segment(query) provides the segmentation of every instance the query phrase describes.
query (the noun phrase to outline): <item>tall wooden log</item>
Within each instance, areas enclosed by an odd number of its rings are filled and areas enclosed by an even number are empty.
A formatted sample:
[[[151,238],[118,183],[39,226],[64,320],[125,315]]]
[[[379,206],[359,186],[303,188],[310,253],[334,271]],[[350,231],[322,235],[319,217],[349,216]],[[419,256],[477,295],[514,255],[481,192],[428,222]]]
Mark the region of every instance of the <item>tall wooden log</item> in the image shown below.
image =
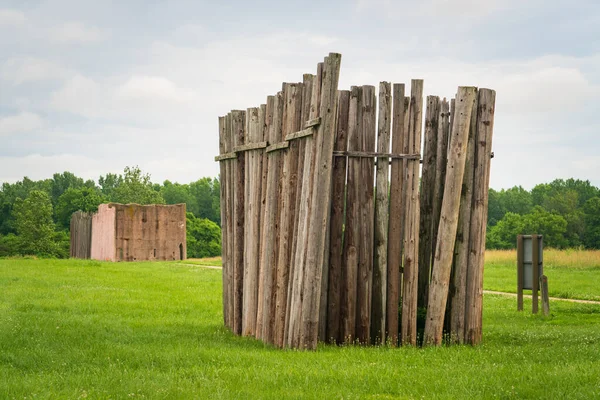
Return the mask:
[[[454,254],[454,259],[450,293],[451,297],[450,330],[450,337],[453,342],[464,343],[465,306],[466,306],[466,289],[467,270],[469,262],[469,242],[471,223],[471,212],[474,174],[475,140],[477,125],[477,112],[472,112],[468,137],[467,150],[464,175],[460,197],[460,207],[458,219],[457,233]],[[477,110],[477,101],[475,98],[474,109]]]
[[[298,245],[293,255],[294,269],[294,281],[292,285],[292,312],[290,316],[290,334],[288,338],[288,347],[299,348],[302,319],[302,298],[306,264],[306,252],[309,240],[308,233],[309,218],[311,207],[314,173],[314,156],[316,143],[311,135],[302,139],[305,149],[301,163],[303,167],[302,179],[299,183],[298,204],[298,227],[296,232]],[[305,88],[303,96],[303,107],[304,111],[303,126],[308,120],[318,117],[317,103],[320,92],[322,66],[318,66],[317,76],[305,76],[304,84],[312,86],[309,89]]]
[[[285,344],[286,320],[288,312],[288,289],[289,285],[291,248],[295,213],[296,187],[296,182],[298,155],[298,145],[297,140],[292,140],[289,145],[288,150],[284,152],[282,170],[280,179],[281,185],[281,191],[279,221],[280,236],[277,266],[276,303],[275,328],[275,345],[281,347]],[[282,137],[299,130],[300,124],[301,109],[300,104],[301,88],[299,84],[287,83],[283,84],[284,107],[282,125]]]
[[[222,226],[222,297],[224,325],[231,329],[229,317],[229,305],[234,303],[230,300],[229,285],[229,280],[230,264],[228,251],[229,249],[228,243],[229,237],[227,229],[227,218],[228,202],[227,195],[228,181],[226,161],[221,161],[219,166],[220,168],[220,174],[219,178],[220,184],[220,193],[221,205],[220,210]],[[229,135],[227,124],[230,129],[230,113],[227,116],[219,117],[219,151],[221,155],[227,153],[226,146],[226,139]]]
[[[278,232],[277,217],[279,209],[278,199],[281,158],[281,151],[274,151],[266,154],[267,172],[267,180],[265,193],[264,214],[264,220],[261,238],[261,261],[260,280],[262,288],[262,294],[259,298],[257,324],[257,337],[268,343],[273,343],[273,331],[272,320],[274,286],[276,282],[276,263],[278,247]],[[268,143],[277,143],[281,141],[281,123],[283,103],[282,93],[267,98],[266,119],[266,125],[268,129]]]
[[[245,248],[244,250],[245,224],[245,205],[244,201],[245,195],[245,153],[239,153],[234,164],[233,172],[234,188],[234,212],[233,225],[234,230],[233,241],[234,246],[233,263],[233,275],[234,283],[233,287],[234,315],[234,324],[233,331],[240,336],[242,333],[243,285]],[[241,146],[245,144],[245,126],[246,112],[239,110],[232,110],[232,119],[233,147]]]
[[[418,285],[418,299],[417,306],[423,308],[427,308],[427,301],[431,268],[432,255],[433,223],[433,210],[435,185],[437,149],[437,131],[439,112],[439,97],[435,96],[427,96],[426,105],[423,159],[422,174],[420,192],[419,264]]]
[[[389,205],[389,159],[385,157],[378,157],[376,168],[376,189],[374,242],[375,250],[374,256],[371,323],[371,339],[377,344],[385,344],[386,336],[387,282]],[[390,82],[381,82],[379,88],[379,100],[377,140],[377,151],[381,153],[388,153],[390,149],[391,107],[392,94]]]
[[[359,342],[365,344],[370,344],[371,304],[373,269],[373,258],[374,250],[373,246],[374,230],[374,158],[360,158],[360,171],[359,204],[360,210],[359,217],[362,240],[359,241],[358,264],[357,307],[356,337]],[[362,86],[362,98],[363,116],[361,140],[361,151],[373,152],[375,148],[376,134],[376,99],[374,86]]]
[[[439,224],[441,208],[443,197],[445,181],[448,150],[450,127],[449,121],[450,117],[449,102],[444,98],[440,105],[437,131],[438,133],[436,155],[436,160],[433,202],[433,217],[432,224],[433,236],[432,258],[434,257],[435,249],[435,243],[437,243],[437,235]]]
[[[399,312],[402,262],[404,201],[403,188],[404,176],[403,159],[392,159],[391,166],[390,199],[389,219],[388,254],[386,312],[386,319],[387,341],[391,346],[396,346],[398,342],[399,324]],[[392,153],[399,154],[404,152],[405,122],[405,115],[408,115],[408,103],[404,100],[405,84],[393,84],[393,93],[392,146]]]
[[[474,99],[477,94],[477,87],[459,87],[456,103],[456,109],[449,150],[447,171],[441,215],[428,302],[428,307],[424,335],[424,345],[440,345],[442,341],[444,318],[448,293],[449,282],[458,222],[458,216],[460,208],[460,196],[464,174],[467,149],[469,128]]]
[[[473,199],[471,220],[469,269],[467,273],[467,293],[465,331],[465,342],[474,345],[480,344],[482,337],[483,275],[486,229],[487,225],[488,197],[494,119],[495,103],[495,91],[488,89],[479,89],[477,115],[477,129],[475,157],[475,166],[473,190]]]
[[[419,160],[406,160],[405,195],[405,205],[404,263],[403,278],[402,309],[401,340],[403,345],[416,345],[417,337],[416,327],[417,323],[418,254],[419,240]],[[407,142],[409,152],[415,154],[420,153],[421,143],[423,91],[423,80],[411,80],[411,88],[410,111]]]
[[[328,303],[326,339],[332,343],[343,342],[343,338],[340,334],[342,292],[344,272],[343,261],[344,219],[344,210],[345,198],[347,157],[335,157],[333,165],[332,198],[331,206],[330,239]],[[347,151],[349,106],[350,102],[350,91],[339,91],[338,110],[335,147],[336,151]]]
[[[341,58],[341,54],[330,53],[324,62],[322,88],[319,114],[321,119],[315,137],[315,169],[311,202],[312,206],[309,216],[309,242],[307,250],[302,309],[302,326],[300,348],[315,349],[317,344],[319,316],[323,273],[324,266],[328,252],[326,245],[326,237],[329,227],[331,192],[333,147],[335,138],[335,126],[337,111],[337,95]]]
[[[254,336],[256,332],[258,297],[259,259],[260,212],[262,175],[261,158],[262,149],[246,151],[246,196],[245,201],[247,208],[245,227],[245,241],[244,245],[246,254],[244,266],[242,336]],[[263,132],[264,117],[261,107],[247,109],[247,142],[252,143],[262,142]]]
[[[358,255],[359,243],[362,239],[360,233],[360,222],[359,218],[360,208],[359,204],[360,192],[360,159],[349,156],[348,160],[346,198],[346,215],[344,245],[344,260],[342,300],[341,311],[341,331],[344,343],[352,343],[356,337],[356,319],[358,263]],[[362,132],[362,87],[353,86],[350,92],[348,126],[348,143],[347,147],[349,151],[360,151],[360,136]]]
[[[257,283],[258,289],[257,306],[256,329],[254,334],[257,339],[263,339],[262,334],[263,330],[264,282],[264,265],[261,263],[262,259],[262,238],[265,225],[266,215],[265,208],[267,189],[268,162],[264,148],[257,152],[260,161],[259,166],[261,179],[258,183],[260,192],[260,215],[259,219],[257,240],[258,254],[258,278]],[[261,117],[259,123],[262,130],[260,137],[260,141],[268,141],[268,131],[267,120],[273,120],[267,114],[267,105],[263,103],[260,107],[261,111],[260,113]]]

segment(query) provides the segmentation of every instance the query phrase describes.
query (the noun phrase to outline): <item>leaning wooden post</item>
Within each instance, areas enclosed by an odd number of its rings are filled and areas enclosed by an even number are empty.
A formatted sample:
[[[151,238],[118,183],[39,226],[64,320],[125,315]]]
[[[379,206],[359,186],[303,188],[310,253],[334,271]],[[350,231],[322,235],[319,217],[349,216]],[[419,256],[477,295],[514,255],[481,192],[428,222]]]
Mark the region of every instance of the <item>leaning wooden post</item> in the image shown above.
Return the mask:
[[[333,343],[344,340],[340,334],[341,316],[341,307],[343,283],[343,252],[344,228],[344,213],[346,182],[346,173],[347,157],[334,157],[333,172],[331,214],[330,230],[331,234],[330,248],[329,287],[326,338]],[[335,151],[347,151],[347,146],[350,91],[339,91],[338,110]]]
[[[335,126],[337,110],[337,92],[340,68],[341,54],[330,53],[324,65],[320,110],[321,123],[319,125],[314,139],[316,143],[315,162],[315,171],[312,194],[312,208],[309,217],[309,239],[307,250],[302,309],[302,325],[300,347],[308,349],[315,349],[317,345],[322,273],[328,249],[326,245],[327,241],[325,236],[328,231],[331,191],[333,151],[335,136]]]
[[[403,233],[403,183],[404,179],[403,170],[403,160],[395,158],[391,162],[390,204],[389,219],[388,254],[387,298],[386,317],[387,342],[394,347],[398,344],[399,323],[398,317],[402,263]],[[404,138],[405,134],[404,123],[407,108],[404,100],[405,84],[394,84],[393,89],[392,148],[392,152],[396,154],[404,153]]]
[[[274,342],[276,346],[283,347],[285,342],[286,324],[288,313],[288,292],[291,268],[290,259],[295,201],[297,154],[297,144],[292,141],[289,148],[283,154],[282,168],[280,178],[280,206],[278,219],[280,236],[278,253],[277,266],[276,302]],[[284,105],[282,121],[282,137],[296,131],[299,126],[299,109],[296,105],[296,96],[299,91],[298,84],[284,83],[283,88]]]
[[[470,240],[470,266],[467,277],[467,294],[465,332],[465,342],[475,345],[480,343],[482,338],[483,275],[484,264],[488,201],[491,155],[495,104],[495,91],[488,89],[480,89],[478,93],[476,151]]]
[[[460,197],[464,173],[470,122],[474,101],[477,94],[477,87],[459,87],[456,103],[456,109],[448,158],[448,164],[440,222],[428,302],[428,307],[424,335],[424,345],[440,345],[442,341],[444,318],[448,293],[448,289],[458,222],[458,217],[460,205]]]
[[[451,340],[460,343],[464,343],[465,308],[466,306],[466,287],[467,273],[469,261],[469,242],[471,223],[472,195],[474,174],[475,140],[477,125],[477,112],[472,112],[468,138],[466,161],[460,200],[460,209],[458,219],[457,233],[454,254],[454,260],[451,285],[454,289],[451,293],[450,332]],[[477,101],[475,99],[474,110],[476,110]]]
[[[435,172],[437,153],[437,134],[439,106],[439,97],[435,96],[427,96],[426,101],[425,127],[424,134],[424,148],[422,157],[423,161],[421,180],[420,199],[419,258],[418,287],[418,298],[417,307],[426,309],[432,260],[433,216],[434,197],[436,170]]]
[[[378,344],[385,343],[387,274],[388,229],[389,217],[388,177],[389,171],[389,161],[387,157],[379,157],[377,160],[375,218],[375,255],[373,273],[372,308],[371,325],[371,340]],[[390,146],[391,104],[391,84],[387,82],[381,82],[379,88],[379,108],[377,140],[377,152],[382,153],[388,153]]]
[[[432,260],[435,254],[435,243],[437,243],[437,235],[439,224],[441,208],[443,197],[445,181],[447,161],[450,127],[450,106],[448,101],[444,98],[441,102],[437,130],[438,134],[436,154],[436,160],[433,202],[433,216],[432,223],[433,235]]]
[[[406,190],[405,212],[404,259],[401,337],[402,344],[415,346],[417,342],[417,333],[416,329],[417,318],[418,259],[419,237],[419,168],[420,160],[416,159],[407,160],[405,184]],[[419,154],[421,146],[422,118],[423,90],[423,80],[411,80],[410,112],[408,134],[408,149],[411,154]]]

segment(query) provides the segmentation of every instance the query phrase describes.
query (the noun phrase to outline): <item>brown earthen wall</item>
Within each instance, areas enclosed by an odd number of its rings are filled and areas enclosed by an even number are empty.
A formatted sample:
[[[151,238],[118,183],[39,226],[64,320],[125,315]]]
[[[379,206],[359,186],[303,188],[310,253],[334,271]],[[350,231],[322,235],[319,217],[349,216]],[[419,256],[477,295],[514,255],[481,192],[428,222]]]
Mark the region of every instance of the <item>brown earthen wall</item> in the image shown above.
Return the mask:
[[[117,261],[166,260],[175,260],[186,259],[186,231],[185,204],[171,205],[143,205],[130,204],[126,205],[118,204],[110,204],[115,210],[115,248]]]

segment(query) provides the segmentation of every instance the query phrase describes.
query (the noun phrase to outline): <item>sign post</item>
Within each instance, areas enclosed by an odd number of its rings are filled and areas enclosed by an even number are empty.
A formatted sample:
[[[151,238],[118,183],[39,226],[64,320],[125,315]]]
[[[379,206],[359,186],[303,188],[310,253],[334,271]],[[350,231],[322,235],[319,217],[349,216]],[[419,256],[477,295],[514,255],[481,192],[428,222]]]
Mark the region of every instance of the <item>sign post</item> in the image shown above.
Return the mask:
[[[538,313],[538,295],[540,279],[543,275],[543,236],[535,234],[533,235],[518,235],[517,240],[517,307],[518,311],[523,311],[523,290],[532,290],[532,313]]]

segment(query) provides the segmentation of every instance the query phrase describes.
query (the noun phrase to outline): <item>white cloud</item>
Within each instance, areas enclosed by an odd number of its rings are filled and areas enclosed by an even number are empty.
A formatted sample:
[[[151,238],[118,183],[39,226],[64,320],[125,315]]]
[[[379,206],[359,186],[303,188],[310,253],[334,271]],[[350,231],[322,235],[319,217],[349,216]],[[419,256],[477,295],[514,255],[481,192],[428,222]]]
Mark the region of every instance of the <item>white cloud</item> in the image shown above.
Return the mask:
[[[136,101],[147,101],[151,102],[158,101],[163,101],[179,103],[194,100],[194,94],[191,90],[177,87],[174,83],[164,77],[150,76],[133,76],[116,90],[116,95],[124,99]]]
[[[96,27],[85,25],[80,22],[69,22],[53,27],[50,32],[50,37],[55,41],[61,43],[85,43],[98,42],[106,39],[107,34]]]
[[[43,125],[43,120],[36,114],[29,112],[21,112],[20,114],[4,117],[0,117],[0,136],[7,136],[19,133],[33,131],[40,129]]]
[[[54,62],[49,60],[32,57],[18,57],[12,58],[4,62],[0,69],[2,72],[2,79],[13,83],[17,85],[25,83],[50,80],[63,79],[71,73],[65,68]]]
[[[27,22],[27,18],[23,12],[17,10],[7,9],[0,9],[0,27],[5,26],[19,26],[24,24]]]

